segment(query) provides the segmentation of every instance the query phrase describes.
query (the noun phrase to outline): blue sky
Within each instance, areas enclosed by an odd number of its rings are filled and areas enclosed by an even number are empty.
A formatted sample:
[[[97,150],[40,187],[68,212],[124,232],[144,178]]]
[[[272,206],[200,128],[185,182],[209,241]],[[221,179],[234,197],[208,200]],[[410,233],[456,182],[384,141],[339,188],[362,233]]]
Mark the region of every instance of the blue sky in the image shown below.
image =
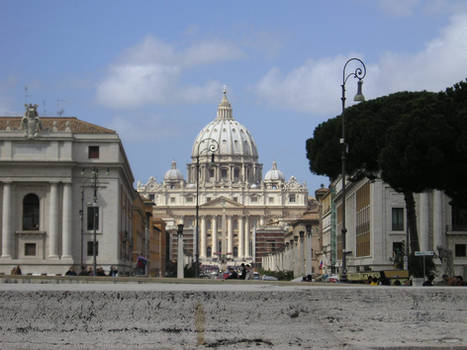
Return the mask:
[[[248,1],[225,2],[215,1],[37,1],[3,0],[0,4],[0,115],[22,115],[25,101],[39,104],[39,114],[54,115],[62,108],[65,116],[72,116],[117,130],[122,139],[136,180],[146,181],[152,175],[160,182],[173,159],[184,174],[191,155],[192,144],[199,131],[214,118],[225,84],[237,120],[251,131],[256,141],[264,174],[275,160],[287,179],[294,175],[299,182],[306,182],[311,194],[328,179],[310,174],[304,143],[319,123],[339,114],[343,65],[349,57],[357,56],[364,60],[368,69],[363,89],[367,100],[402,90],[424,90],[439,91],[467,77],[467,2],[459,0],[382,0]],[[355,93],[356,82],[349,80],[346,85],[349,102]]]

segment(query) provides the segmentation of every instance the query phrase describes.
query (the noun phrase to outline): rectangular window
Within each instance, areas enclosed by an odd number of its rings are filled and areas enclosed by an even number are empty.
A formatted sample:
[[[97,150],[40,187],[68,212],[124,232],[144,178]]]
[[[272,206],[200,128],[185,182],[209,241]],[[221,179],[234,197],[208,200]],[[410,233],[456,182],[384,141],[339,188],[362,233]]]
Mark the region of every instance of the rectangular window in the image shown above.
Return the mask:
[[[251,202],[254,203],[258,202],[257,201],[257,196],[252,196],[251,198]]]
[[[392,230],[395,231],[403,231],[404,229],[404,209],[402,208],[392,208]]]
[[[187,197],[186,199],[187,203],[192,203],[193,201],[193,197]]]
[[[289,197],[289,202],[291,203],[295,203],[296,199],[295,194],[290,194]]]
[[[233,197],[233,201],[238,202],[238,197]]]
[[[221,177],[223,178],[227,178],[227,169],[223,168],[221,170]]]
[[[209,170],[209,175],[212,179],[214,177],[215,173],[213,168],[212,168],[210,169]]]
[[[91,159],[99,159],[99,146],[89,146],[88,149],[88,158]]]
[[[170,203],[175,203],[175,197],[171,197],[170,199]]]
[[[452,208],[452,229],[455,231],[467,231],[467,208],[464,208],[457,205],[453,205]]]
[[[93,241],[88,241],[87,244],[87,256],[94,256],[93,247]],[[99,243],[100,242],[96,241],[96,256],[98,256],[98,251]]]
[[[274,203],[274,197],[269,197],[269,203]]]
[[[149,200],[154,201],[155,197],[155,195],[153,194],[149,194]]]
[[[25,243],[24,248],[24,255],[27,256],[36,256],[36,244],[34,243]]]
[[[455,247],[455,256],[458,257],[466,257],[466,244],[456,244]]]
[[[99,207],[88,207],[87,210],[87,230],[98,230],[99,228]]]
[[[240,170],[237,168],[235,168],[234,171],[234,180],[237,181],[239,180]]]

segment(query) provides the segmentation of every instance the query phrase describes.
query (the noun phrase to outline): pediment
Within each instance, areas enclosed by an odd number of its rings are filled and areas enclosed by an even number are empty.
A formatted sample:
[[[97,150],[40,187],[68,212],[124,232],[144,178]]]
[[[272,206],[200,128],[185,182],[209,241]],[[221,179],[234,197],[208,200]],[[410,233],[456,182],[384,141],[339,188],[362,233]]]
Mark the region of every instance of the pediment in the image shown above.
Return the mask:
[[[237,202],[223,196],[220,197],[212,200],[200,206],[200,207],[205,208],[227,208],[225,209],[232,208],[241,208],[245,207],[241,204]]]

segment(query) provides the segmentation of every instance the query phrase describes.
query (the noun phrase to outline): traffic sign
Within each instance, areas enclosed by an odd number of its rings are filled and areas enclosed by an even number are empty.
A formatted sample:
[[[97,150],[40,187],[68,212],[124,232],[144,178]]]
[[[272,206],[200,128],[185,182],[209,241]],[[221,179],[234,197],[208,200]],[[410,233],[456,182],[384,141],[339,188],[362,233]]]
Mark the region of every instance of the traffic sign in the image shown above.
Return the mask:
[[[415,251],[415,256],[434,256],[434,251]]]

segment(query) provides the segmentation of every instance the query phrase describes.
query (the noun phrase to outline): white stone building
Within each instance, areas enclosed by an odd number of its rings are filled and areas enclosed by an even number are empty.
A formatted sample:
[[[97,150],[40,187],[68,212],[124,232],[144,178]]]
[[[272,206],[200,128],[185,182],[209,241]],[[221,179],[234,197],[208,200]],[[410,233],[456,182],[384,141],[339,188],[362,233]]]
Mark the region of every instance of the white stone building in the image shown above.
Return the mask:
[[[194,240],[196,229],[196,203],[199,199],[199,257],[203,264],[214,265],[222,261],[230,261],[231,265],[243,262],[254,262],[256,253],[255,228],[269,226],[282,227],[285,234],[287,224],[302,215],[307,208],[308,191],[304,184],[299,184],[293,176],[287,182],[275,162],[263,179],[262,174],[263,165],[259,162],[256,144],[250,132],[233,117],[231,107],[225,91],[217,111],[217,117],[202,129],[194,141],[191,157],[192,162],[187,165],[187,177],[186,181],[174,162],[171,168],[165,175],[161,184],[151,177],[146,184],[138,183],[137,190],[155,202],[154,216],[163,218],[167,223],[167,231],[171,232],[171,260],[176,256],[176,226],[179,222],[184,224],[185,251],[194,255]],[[197,198],[197,183],[199,194]]]
[[[75,265],[78,273],[80,264],[93,265],[93,240],[96,233],[97,265],[107,268],[112,264],[119,266],[120,271],[128,270],[131,262],[129,253],[132,228],[132,203],[136,194],[132,186],[134,179],[120,139],[116,132],[72,117],[39,117],[36,110],[38,105],[28,105],[24,117],[0,117],[0,226],[1,230],[0,241],[1,252],[0,272],[9,273],[14,266],[20,265],[23,274],[64,274],[71,265]],[[94,184],[97,197],[94,204]]]
[[[364,178],[357,181],[349,182],[346,187],[346,250],[350,252],[347,258],[348,273],[387,270],[395,269],[396,260],[401,258],[397,252],[405,252],[405,245],[407,238],[407,226],[405,202],[402,194],[395,191],[380,179],[371,180]],[[442,261],[437,257],[433,260],[438,266],[436,272],[438,276],[445,273],[467,277],[467,210],[462,208],[453,208],[450,203],[450,199],[441,191],[433,190],[414,195],[416,203],[417,223],[420,251],[434,251],[436,256],[440,254],[439,247],[443,248],[442,254],[451,253],[451,257],[447,257]],[[336,194],[331,196],[331,191],[324,197],[323,228],[323,244],[335,249],[336,260],[331,259],[331,249],[322,250],[322,259],[325,265],[325,271],[340,271],[342,264],[342,211],[341,182],[337,181],[333,185]],[[330,233],[329,224],[334,225],[335,237]],[[335,222],[333,223],[332,217],[327,214],[335,211]],[[335,266],[328,266],[334,262]]]

